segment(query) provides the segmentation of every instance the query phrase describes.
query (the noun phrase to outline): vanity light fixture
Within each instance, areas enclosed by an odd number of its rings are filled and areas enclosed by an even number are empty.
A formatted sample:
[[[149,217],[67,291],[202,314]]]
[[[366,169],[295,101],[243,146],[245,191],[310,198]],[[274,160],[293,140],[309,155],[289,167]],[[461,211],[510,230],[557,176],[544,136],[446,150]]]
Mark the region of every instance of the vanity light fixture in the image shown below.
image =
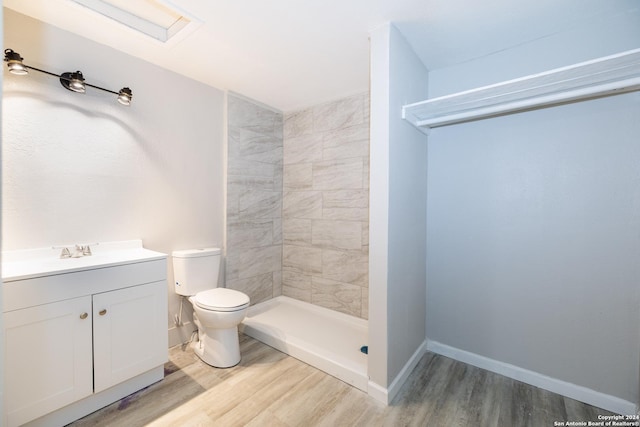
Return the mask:
[[[9,72],[16,75],[27,75],[29,70],[32,70],[53,76],[58,77],[62,86],[71,91],[81,93],[85,93],[87,87],[93,88],[117,95],[117,100],[120,104],[128,106],[131,104],[132,96],[132,90],[126,86],[118,92],[87,83],[84,78],[81,71],[71,72],[65,72],[60,75],[24,64],[23,59],[19,54],[11,49],[5,49],[5,53],[4,60],[7,64]]]

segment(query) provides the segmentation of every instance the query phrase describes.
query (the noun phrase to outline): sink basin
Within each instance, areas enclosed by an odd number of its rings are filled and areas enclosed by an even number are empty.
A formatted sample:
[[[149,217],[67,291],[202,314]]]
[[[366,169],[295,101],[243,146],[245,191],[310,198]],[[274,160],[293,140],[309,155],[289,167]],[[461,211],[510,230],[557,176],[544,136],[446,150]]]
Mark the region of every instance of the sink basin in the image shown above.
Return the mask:
[[[2,253],[2,276],[3,282],[7,282],[66,273],[107,267],[117,265],[129,264],[165,258],[165,254],[143,248],[141,239],[124,241],[99,243],[91,246],[92,256],[59,259],[61,249],[43,248],[13,251],[6,251]]]

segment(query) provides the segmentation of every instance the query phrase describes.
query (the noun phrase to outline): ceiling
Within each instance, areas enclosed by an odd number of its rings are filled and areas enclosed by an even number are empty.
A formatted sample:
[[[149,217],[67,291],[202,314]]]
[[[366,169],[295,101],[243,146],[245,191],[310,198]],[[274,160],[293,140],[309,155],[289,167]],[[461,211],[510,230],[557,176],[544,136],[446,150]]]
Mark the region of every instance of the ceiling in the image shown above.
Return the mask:
[[[174,6],[203,23],[196,30],[169,43],[162,43],[68,0],[3,0],[4,6],[215,87],[234,91],[284,111],[290,111],[368,90],[369,56],[368,33],[388,21],[394,22],[411,44],[428,69],[438,69],[480,57],[594,21],[603,16],[622,13],[639,8],[639,0],[320,0],[134,0],[140,2],[160,2]]]

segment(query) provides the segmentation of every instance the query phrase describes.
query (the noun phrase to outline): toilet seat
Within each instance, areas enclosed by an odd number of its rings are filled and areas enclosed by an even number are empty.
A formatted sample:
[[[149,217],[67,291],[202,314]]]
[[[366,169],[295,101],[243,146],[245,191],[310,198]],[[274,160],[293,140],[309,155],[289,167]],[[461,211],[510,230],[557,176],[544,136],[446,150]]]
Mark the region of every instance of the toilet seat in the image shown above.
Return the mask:
[[[249,306],[250,301],[248,296],[241,292],[235,290],[224,288],[216,288],[200,292],[195,295],[194,300],[197,306],[205,310],[224,312],[238,311]]]

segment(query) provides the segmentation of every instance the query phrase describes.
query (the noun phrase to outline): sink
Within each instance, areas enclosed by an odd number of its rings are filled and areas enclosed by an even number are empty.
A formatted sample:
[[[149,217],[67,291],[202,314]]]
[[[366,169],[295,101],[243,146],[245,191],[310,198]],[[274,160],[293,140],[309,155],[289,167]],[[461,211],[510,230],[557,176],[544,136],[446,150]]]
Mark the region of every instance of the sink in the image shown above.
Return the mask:
[[[141,240],[126,240],[128,241],[106,242],[91,246],[92,255],[75,258],[59,258],[61,249],[51,247],[12,251],[3,251],[2,256],[2,282],[9,282],[66,273],[148,261],[156,259],[164,259],[167,255],[143,248]],[[72,251],[75,245],[69,245]]]

